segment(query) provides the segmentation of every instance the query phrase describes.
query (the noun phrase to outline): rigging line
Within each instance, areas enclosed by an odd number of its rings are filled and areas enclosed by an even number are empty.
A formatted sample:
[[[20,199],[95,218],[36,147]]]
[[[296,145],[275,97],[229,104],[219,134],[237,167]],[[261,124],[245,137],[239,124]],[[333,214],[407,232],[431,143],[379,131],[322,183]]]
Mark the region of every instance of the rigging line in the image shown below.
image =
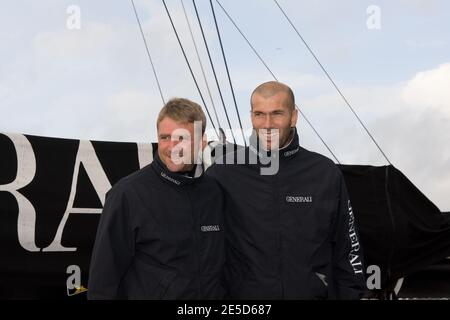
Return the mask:
[[[149,49],[141,24],[135,5],[133,0],[131,0],[131,2],[136,18],[140,31],[146,50],[153,72],[157,85],[163,104],[165,104],[165,100],[162,91],[160,84],[155,67],[154,66],[153,61],[151,57]]]
[[[307,122],[312,129],[319,138],[336,161],[339,164],[341,164],[337,157],[336,156],[325,142],[324,140],[309,120],[305,115],[300,109],[297,105],[295,105],[298,110],[303,117]]]
[[[215,132],[218,138],[220,139],[219,133],[218,132],[211,117],[210,113],[200,89],[197,81],[194,74],[188,59],[183,46],[179,37],[178,33],[174,24],[170,13],[166,4],[165,0],[161,0],[164,6],[172,27],[177,39],[179,45],[183,54],[185,60],[189,69],[189,70],[194,82],[202,101]]]
[[[242,136],[245,146],[247,146],[241,120],[239,111],[238,109],[234,91],[227,62],[221,38],[219,28],[217,21],[213,4],[212,0],[209,0],[210,4],[218,37],[223,58],[226,70],[227,76],[231,91],[233,100],[239,123],[242,135]]]
[[[376,146],[386,160],[390,165],[392,164],[379,145],[373,136],[358,115],[354,109],[341,91],[333,80],[328,72],[324,67],[310,47],[305,40],[301,35],[295,26],[286,13],[276,0],[273,0],[276,4],[286,19],[297,34],[310,53],[319,65],[322,70],[330,81],[341,97],[364,129]]]
[[[203,66],[198,49],[194,36],[192,31],[190,22],[184,5],[183,0],[180,0],[182,7],[183,11],[193,43],[197,57],[201,70],[204,80],[209,96],[211,103],[213,107],[214,114],[219,128],[221,128],[221,125],[218,116],[217,112],[212,95],[210,89],[205,73]]]
[[[216,2],[221,8],[230,21],[241,35],[247,43],[258,58],[263,64],[268,71],[276,81],[278,81],[277,77],[274,74],[270,69],[266,63],[262,58],[257,51],[250,42],[244,34],[231,17],[222,5],[218,0],[216,0]]]
[[[235,135],[234,137],[234,135],[231,124],[225,104],[220,86],[218,80],[214,65],[211,56],[209,49],[208,43],[207,43],[202,24],[200,19],[195,1],[196,0],[192,0],[196,15],[198,21],[202,36],[206,49],[210,64],[214,77],[219,94],[223,108],[224,111],[226,116],[227,122],[230,128],[233,140],[236,145]],[[245,144],[245,139],[244,142]]]
[[[225,9],[218,0],[215,0],[222,9],[230,21],[245,40],[255,54],[268,71],[276,81],[280,81],[278,79],[261,56],[250,42],[248,39]],[[308,124],[312,129],[324,145],[336,161],[339,165],[341,163],[340,162],[329,146],[327,144],[306,116],[298,107],[296,104],[296,107],[299,111]]]

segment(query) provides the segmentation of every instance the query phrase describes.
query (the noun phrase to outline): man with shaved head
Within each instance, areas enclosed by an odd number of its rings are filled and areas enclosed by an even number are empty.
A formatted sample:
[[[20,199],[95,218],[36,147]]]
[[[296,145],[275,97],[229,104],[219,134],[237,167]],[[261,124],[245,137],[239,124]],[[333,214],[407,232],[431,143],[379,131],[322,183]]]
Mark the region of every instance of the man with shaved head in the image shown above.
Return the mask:
[[[298,112],[295,107],[295,99],[292,90],[286,85],[279,82],[271,81],[259,85],[253,92],[251,96],[251,107],[252,123],[258,134],[263,145],[267,144],[265,147],[266,150],[271,150],[278,147],[284,147],[294,135],[293,128],[295,128],[298,116]],[[277,135],[278,139],[274,139],[274,135]]]
[[[324,156],[300,147],[296,126],[298,115],[293,92],[286,84],[272,81],[259,85],[251,95],[251,119],[254,130],[248,148],[235,150],[234,159],[245,159],[245,163],[230,163],[218,157],[206,174],[216,178],[226,196],[227,256],[226,276],[230,298],[235,299],[359,299],[364,291],[365,283],[360,246],[356,229],[356,223],[342,174],[335,164]],[[273,162],[277,162],[276,170],[269,173],[265,170]]]

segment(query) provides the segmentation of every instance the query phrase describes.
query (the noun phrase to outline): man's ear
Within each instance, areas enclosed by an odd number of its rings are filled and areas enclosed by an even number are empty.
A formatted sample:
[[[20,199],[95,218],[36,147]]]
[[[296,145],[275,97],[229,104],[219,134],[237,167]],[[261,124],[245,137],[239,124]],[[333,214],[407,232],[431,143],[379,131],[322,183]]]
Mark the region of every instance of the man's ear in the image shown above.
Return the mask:
[[[204,133],[202,137],[201,146],[201,150],[203,151],[207,145],[207,137],[205,133]]]
[[[291,128],[296,127],[297,122],[298,118],[298,111],[297,107],[295,107],[292,113],[291,122],[290,124]]]

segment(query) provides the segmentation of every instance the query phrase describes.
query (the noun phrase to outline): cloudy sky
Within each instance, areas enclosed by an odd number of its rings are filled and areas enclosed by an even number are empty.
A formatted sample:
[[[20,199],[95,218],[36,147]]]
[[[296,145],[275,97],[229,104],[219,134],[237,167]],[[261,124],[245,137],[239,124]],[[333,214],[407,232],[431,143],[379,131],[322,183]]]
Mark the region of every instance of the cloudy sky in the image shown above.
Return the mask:
[[[98,140],[147,142],[156,141],[155,119],[162,103],[133,11],[130,0],[39,0],[0,0],[0,131],[57,137]],[[450,2],[442,0],[355,0],[335,1],[331,0],[309,1],[278,0],[378,142],[392,163],[404,173],[442,210],[450,210]],[[282,15],[273,0],[219,0],[249,39],[278,78],[293,87],[299,106],[333,151],[341,163],[382,165],[386,162]],[[183,58],[161,0],[135,0],[165,99],[176,96],[201,101]],[[244,129],[249,127],[249,96],[255,85],[272,79],[270,74],[258,60],[216,3],[214,3]],[[196,0],[233,128],[239,128],[208,0]],[[212,105],[203,80],[180,0],[166,0],[211,113]],[[227,129],[224,113],[208,62],[191,1],[183,0],[191,24],[222,126]],[[300,117],[298,126],[302,145],[331,157],[304,119]]]

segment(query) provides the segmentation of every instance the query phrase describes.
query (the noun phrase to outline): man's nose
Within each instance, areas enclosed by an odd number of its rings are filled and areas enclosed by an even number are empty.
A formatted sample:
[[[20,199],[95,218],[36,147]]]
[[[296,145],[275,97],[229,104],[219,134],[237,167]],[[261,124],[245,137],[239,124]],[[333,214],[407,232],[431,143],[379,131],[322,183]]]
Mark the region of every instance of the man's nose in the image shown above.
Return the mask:
[[[179,142],[180,141],[174,140],[170,140],[170,142],[169,142],[167,147],[167,151],[172,152],[172,150],[176,147]]]
[[[264,128],[267,129],[271,129],[272,127],[272,119],[271,115],[266,115],[264,123]]]
[[[180,139],[171,139],[170,144],[171,148],[173,148],[178,145],[180,141],[178,140]]]

